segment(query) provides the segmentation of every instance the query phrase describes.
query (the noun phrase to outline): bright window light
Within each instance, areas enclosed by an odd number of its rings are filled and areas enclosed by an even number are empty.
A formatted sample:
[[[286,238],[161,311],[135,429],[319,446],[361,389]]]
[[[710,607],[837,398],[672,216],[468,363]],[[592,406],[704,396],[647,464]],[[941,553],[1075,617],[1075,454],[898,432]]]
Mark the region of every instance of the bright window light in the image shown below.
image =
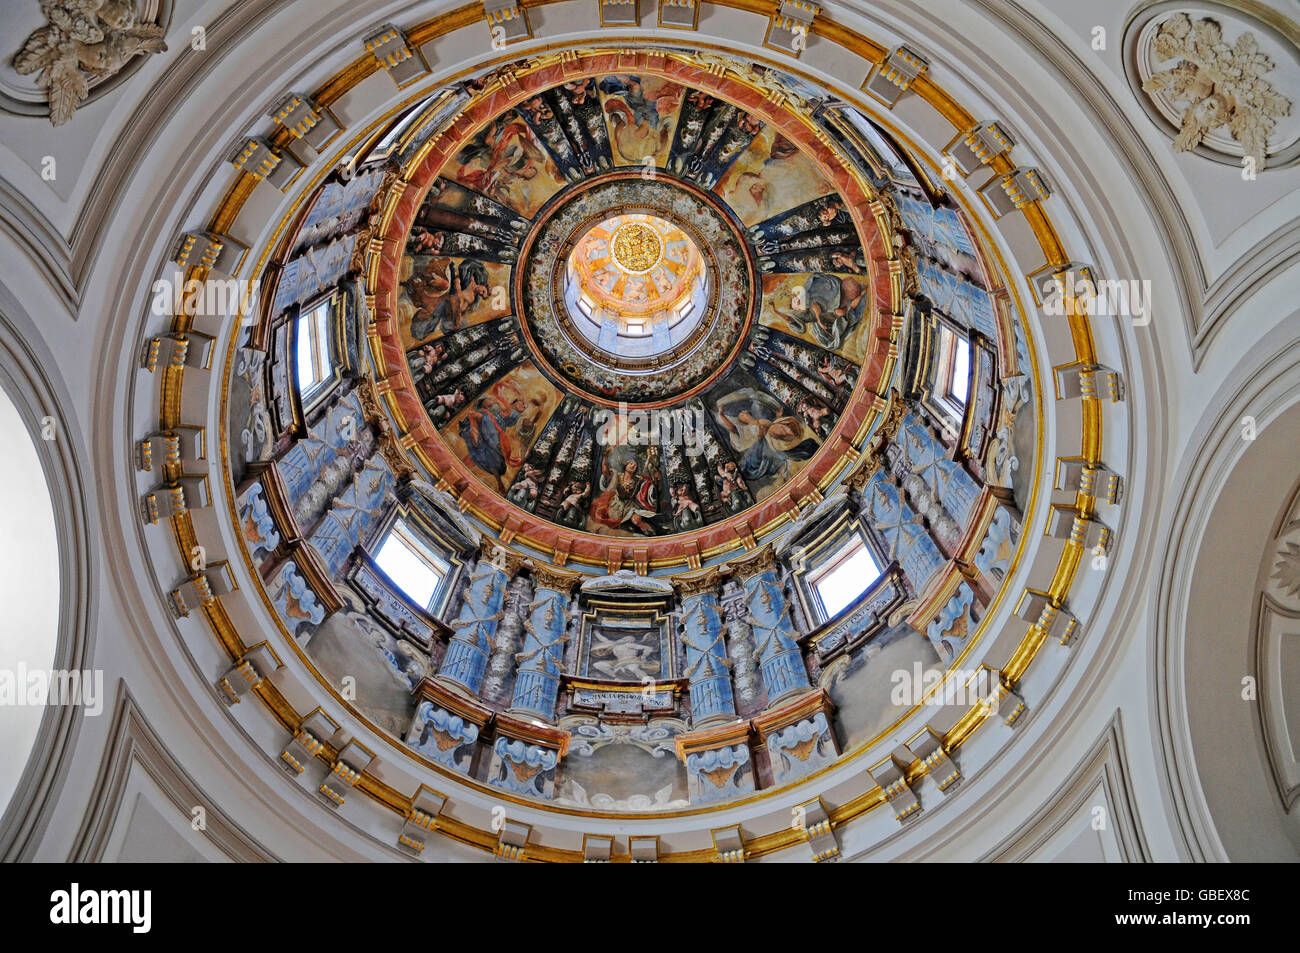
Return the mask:
[[[448,563],[419,541],[405,522],[399,518],[382,542],[374,561],[389,579],[415,603],[429,610],[449,568]]]
[[[329,350],[329,302],[325,301],[299,316],[296,329],[297,347],[296,359],[298,382],[301,396],[308,399],[331,375],[331,364]]]
[[[836,616],[876,581],[882,573],[861,535],[855,533],[818,569],[811,582],[824,610],[824,621]]]
[[[949,384],[949,395],[964,407],[968,394],[968,379],[970,359],[969,345],[967,341],[954,335],[954,347],[952,352],[951,369],[951,376]]]
[[[960,420],[964,415],[969,389],[968,378],[970,367],[970,345],[966,338],[945,324],[938,324],[939,361],[935,377],[936,396],[947,409]]]
[[[638,336],[643,335],[645,328],[644,324],[638,323],[629,323],[627,326],[628,335]]]

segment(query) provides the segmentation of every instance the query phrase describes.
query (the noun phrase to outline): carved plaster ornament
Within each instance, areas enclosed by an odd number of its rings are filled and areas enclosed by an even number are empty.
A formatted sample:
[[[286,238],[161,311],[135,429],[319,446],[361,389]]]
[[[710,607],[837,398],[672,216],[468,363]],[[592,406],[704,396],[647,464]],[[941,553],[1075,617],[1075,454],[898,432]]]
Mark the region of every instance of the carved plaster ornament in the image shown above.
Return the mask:
[[[1244,151],[1262,170],[1269,140],[1279,118],[1290,114],[1292,104],[1262,77],[1274,69],[1274,62],[1260,51],[1255,35],[1245,31],[1230,45],[1224,41],[1220,23],[1206,17],[1193,21],[1186,13],[1177,13],[1159,27],[1154,40],[1154,53],[1163,60],[1178,59],[1177,65],[1152,74],[1142,84],[1143,91],[1152,96],[1163,94],[1176,104],[1186,104],[1181,117],[1180,131],[1174,141],[1175,148],[1183,152],[1199,146],[1213,130],[1225,126]]]
[[[168,47],[163,41],[164,28],[154,23],[139,23],[135,0],[41,0],[41,11],[49,23],[32,33],[14,59],[14,68],[21,76],[40,71],[39,83],[49,92],[50,122],[57,126],[63,125],[90,94],[90,82],[106,79],[119,71],[134,56],[144,53],[163,53]]]
[[[1276,581],[1276,587],[1279,592],[1292,597],[1300,595],[1300,545],[1295,542],[1288,542],[1279,549],[1276,555],[1276,561],[1271,579]]]

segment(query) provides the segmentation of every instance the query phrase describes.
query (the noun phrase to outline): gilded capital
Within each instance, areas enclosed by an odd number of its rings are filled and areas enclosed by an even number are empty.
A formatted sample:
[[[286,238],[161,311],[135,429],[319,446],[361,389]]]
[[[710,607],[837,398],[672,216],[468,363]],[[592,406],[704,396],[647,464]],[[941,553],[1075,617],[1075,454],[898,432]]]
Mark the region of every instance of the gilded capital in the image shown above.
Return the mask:
[[[741,559],[731,561],[727,563],[728,570],[743,579],[748,579],[763,572],[775,569],[775,548],[769,543],[750,555]]]
[[[701,573],[693,575],[676,577],[671,581],[679,597],[683,598],[694,595],[717,592],[721,573],[719,569],[715,567]]]

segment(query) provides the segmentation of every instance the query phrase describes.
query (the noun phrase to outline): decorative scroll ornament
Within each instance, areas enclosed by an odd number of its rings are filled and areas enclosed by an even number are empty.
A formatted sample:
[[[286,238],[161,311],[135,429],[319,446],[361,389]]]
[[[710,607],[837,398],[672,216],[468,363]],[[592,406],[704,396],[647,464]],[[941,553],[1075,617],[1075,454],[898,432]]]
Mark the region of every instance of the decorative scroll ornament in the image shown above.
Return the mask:
[[[1260,51],[1253,33],[1242,33],[1231,46],[1224,41],[1221,25],[1207,17],[1194,21],[1185,13],[1177,13],[1159,27],[1154,40],[1154,52],[1163,60],[1180,59],[1174,67],[1152,74],[1141,86],[1148,95],[1166,95],[1175,101],[1187,103],[1181,118],[1180,131],[1173,144],[1182,152],[1198,147],[1214,129],[1225,126],[1250,158],[1262,169],[1268,142],[1279,118],[1290,114],[1292,104],[1262,77],[1274,68],[1274,62]]]
[[[66,123],[89,94],[91,83],[106,79],[119,72],[135,55],[165,52],[164,27],[157,24],[139,22],[137,3],[132,0],[41,0],[40,6],[49,24],[34,31],[14,59],[15,71],[23,76],[40,71],[39,84],[47,90],[51,123],[56,126]]]

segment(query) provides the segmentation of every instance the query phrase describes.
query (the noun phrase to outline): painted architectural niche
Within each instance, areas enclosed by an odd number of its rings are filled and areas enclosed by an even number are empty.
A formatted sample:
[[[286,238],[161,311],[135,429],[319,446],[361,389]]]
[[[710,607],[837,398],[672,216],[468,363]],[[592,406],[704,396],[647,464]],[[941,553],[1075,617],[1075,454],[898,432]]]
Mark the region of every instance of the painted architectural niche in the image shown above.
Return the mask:
[[[56,126],[69,122],[74,112],[91,96],[92,90],[112,80],[144,55],[167,51],[164,37],[171,4],[150,0],[48,0],[39,4],[47,22],[32,31],[20,51],[13,56],[12,67],[21,76],[32,76],[47,98],[50,121]]]
[[[1241,13],[1214,5],[1214,17],[1157,9],[1130,25],[1127,45],[1129,78],[1149,114],[1172,134],[1175,150],[1196,152],[1219,161],[1241,165],[1247,175],[1292,161],[1300,152],[1300,118],[1293,116],[1293,99],[1300,82],[1300,53],[1293,42],[1269,25]]]

